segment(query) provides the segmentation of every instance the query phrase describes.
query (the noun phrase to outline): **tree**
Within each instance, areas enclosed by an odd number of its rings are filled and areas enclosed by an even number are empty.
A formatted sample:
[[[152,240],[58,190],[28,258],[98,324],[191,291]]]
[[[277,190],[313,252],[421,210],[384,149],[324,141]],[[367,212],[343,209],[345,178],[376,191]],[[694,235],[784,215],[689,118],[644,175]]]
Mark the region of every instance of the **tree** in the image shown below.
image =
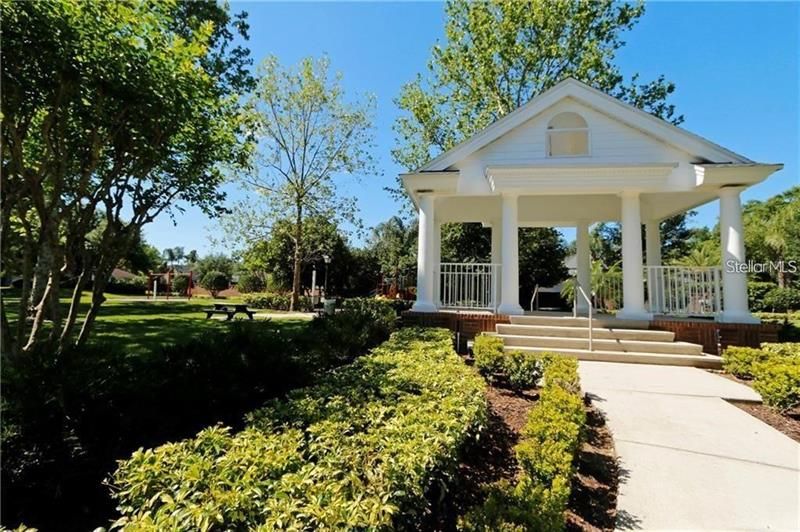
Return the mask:
[[[637,85],[637,74],[627,84],[614,63],[616,51],[624,45],[620,33],[632,28],[644,12],[643,4],[620,3],[607,0],[588,2],[577,0],[555,0],[526,2],[450,0],[446,5],[445,44],[434,46],[426,76],[418,75],[415,80],[404,85],[396,103],[405,113],[394,124],[397,146],[392,153],[395,161],[409,170],[417,169],[438,153],[445,151],[520,106],[565,78],[571,76],[673,123],[680,123],[683,117],[676,117],[674,107],[665,101],[675,86],[661,77],[649,83]]]
[[[218,271],[209,271],[203,275],[200,281],[200,285],[211,293],[212,297],[216,298],[219,292],[228,288],[230,281],[229,276],[222,272]]]
[[[765,201],[750,201],[743,207],[743,218],[747,255],[749,259],[759,262],[771,262],[778,263],[800,258],[800,186],[796,186]],[[792,273],[786,264],[782,267],[770,268],[770,276],[777,281],[779,287],[786,287],[791,279]]]
[[[13,334],[2,305],[2,338],[10,353],[32,350],[44,340],[59,352],[72,341],[82,289],[94,277],[91,302],[76,342],[85,343],[102,302],[107,279],[148,222],[187,203],[213,215],[224,195],[217,189],[223,178],[221,165],[242,163],[246,145],[242,140],[243,123],[237,95],[249,86],[247,49],[232,45],[235,32],[247,37],[247,27],[243,17],[234,17],[218,2],[84,2],[73,0],[0,3],[3,22],[2,73],[2,199],[0,203],[0,239],[5,260],[7,235],[19,229],[25,249],[20,269],[25,280],[20,300],[19,315]],[[66,317],[61,315],[57,290],[64,275],[74,276],[76,283]],[[97,213],[106,220],[97,254],[91,258],[86,236],[94,227]],[[47,337],[43,338],[45,318],[52,320]],[[32,320],[24,319],[32,308]]]
[[[621,230],[619,224],[615,223],[610,223],[602,222],[593,226],[590,233],[590,248],[592,260],[598,261],[608,268],[617,263],[621,263]]]
[[[703,229],[688,228],[688,219],[696,215],[696,211],[689,211],[668,218],[660,222],[659,227],[661,242],[661,254],[663,263],[674,262],[686,256],[692,251],[696,232]],[[621,261],[622,236],[620,223],[612,222],[604,222],[595,225],[592,229],[590,235],[590,246],[592,258],[599,261],[608,267]],[[642,226],[642,249],[646,251],[646,234],[644,226]]]
[[[292,289],[295,269],[295,240],[296,230],[292,220],[284,219],[275,223],[268,239],[258,242],[242,254],[245,268],[252,272],[264,272],[269,274],[272,286],[288,290]],[[329,282],[334,289],[339,287],[339,276],[331,274],[345,265],[348,252],[347,243],[334,222],[321,216],[312,216],[304,220],[304,244],[301,249],[300,264],[301,286],[311,286],[311,273],[314,266],[319,266],[319,274],[324,274],[324,258],[326,254],[331,260],[329,275]],[[322,278],[318,278],[318,283],[322,282]]]
[[[387,221],[377,225],[373,230],[367,246],[376,258],[382,275],[391,279],[394,285],[398,286],[402,279],[415,273],[417,245],[417,223],[408,223],[398,216],[393,216]]]
[[[208,272],[216,271],[221,272],[229,278],[233,275],[236,265],[233,259],[221,253],[213,253],[207,255],[196,261],[193,265],[193,272],[199,280]]]
[[[293,227],[293,253],[292,308],[296,308],[299,299],[305,240],[304,229],[306,220],[313,216],[334,220],[355,221],[355,201],[339,194],[336,183],[343,175],[365,175],[373,169],[372,148],[372,116],[374,109],[374,97],[368,97],[363,101],[346,101],[341,84],[341,75],[330,76],[328,58],[317,59],[306,58],[295,68],[283,68],[274,57],[268,57],[259,69],[257,86],[248,103],[254,112],[254,128],[259,139],[259,152],[253,159],[254,171],[241,175],[241,183],[258,194],[259,204],[241,203],[233,207],[234,217],[246,220],[244,238],[252,244],[270,233],[275,222],[289,216]]]
[[[543,287],[554,286],[568,277],[568,271],[564,263],[567,255],[567,245],[560,233],[554,228],[520,228],[518,237],[519,253],[519,282],[522,301],[526,301],[530,299],[537,284]]]
[[[441,234],[441,256],[443,262],[489,262],[491,258],[491,229],[483,227],[480,223],[448,223],[442,225]]]

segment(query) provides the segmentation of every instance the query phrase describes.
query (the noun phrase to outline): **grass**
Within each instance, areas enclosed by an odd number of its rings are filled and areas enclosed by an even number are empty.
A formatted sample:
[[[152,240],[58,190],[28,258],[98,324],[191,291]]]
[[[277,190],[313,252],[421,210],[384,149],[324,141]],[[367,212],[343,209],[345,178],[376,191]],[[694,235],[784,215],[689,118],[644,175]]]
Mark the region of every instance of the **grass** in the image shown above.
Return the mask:
[[[196,337],[223,331],[230,325],[221,318],[207,319],[202,309],[210,306],[215,301],[210,298],[148,300],[140,296],[106,294],[107,300],[102,306],[90,337],[90,343],[112,345],[126,351],[152,350],[164,345],[180,343]],[[272,322],[280,325],[282,330],[299,330],[309,321],[301,317],[272,315]],[[13,321],[17,318],[16,313],[19,295],[4,291],[4,298],[8,305],[9,319]],[[90,305],[90,292],[83,292],[79,309],[82,317]],[[65,315],[67,311],[70,299],[68,291],[63,291],[60,300]],[[241,298],[227,298],[224,303],[241,303]],[[241,315],[237,315],[236,319],[247,319]],[[80,323],[75,327],[79,331]]]

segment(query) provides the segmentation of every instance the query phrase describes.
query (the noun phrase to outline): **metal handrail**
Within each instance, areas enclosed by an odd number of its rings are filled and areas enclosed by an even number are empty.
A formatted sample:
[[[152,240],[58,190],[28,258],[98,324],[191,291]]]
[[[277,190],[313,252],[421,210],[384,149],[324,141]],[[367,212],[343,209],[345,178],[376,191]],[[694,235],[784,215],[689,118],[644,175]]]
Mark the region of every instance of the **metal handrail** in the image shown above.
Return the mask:
[[[574,293],[575,299],[573,310],[573,316],[577,318],[578,295],[580,294],[587,301],[589,312],[588,318],[589,326],[589,332],[588,336],[589,344],[589,352],[593,351],[593,305],[591,300],[584,290],[580,283],[575,278],[573,281],[576,289]]]
[[[539,310],[539,306],[537,296],[538,298],[539,289],[540,287],[538,283],[535,285],[535,289],[531,298],[529,308],[530,306],[530,311],[533,311],[534,300],[536,300],[536,310]]]

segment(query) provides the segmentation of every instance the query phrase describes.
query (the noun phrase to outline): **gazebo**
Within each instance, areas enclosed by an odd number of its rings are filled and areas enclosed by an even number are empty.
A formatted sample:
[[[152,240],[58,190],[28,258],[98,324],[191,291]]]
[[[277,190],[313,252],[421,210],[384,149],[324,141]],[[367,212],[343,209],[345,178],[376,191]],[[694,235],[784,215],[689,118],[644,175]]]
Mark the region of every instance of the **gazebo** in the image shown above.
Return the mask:
[[[519,298],[518,231],[520,227],[576,227],[577,285],[591,295],[589,232],[590,224],[607,221],[620,222],[622,233],[622,306],[615,318],[640,322],[667,317],[698,317],[725,323],[758,323],[748,308],[740,192],[783,168],[781,164],[758,163],[570,78],[565,80],[412,173],[400,177],[419,214],[417,299],[411,311],[418,313],[433,313],[450,310],[479,311],[508,316],[524,314]],[[659,224],[663,219],[719,199],[722,263],[709,269],[661,265]],[[445,222],[478,222],[491,228],[492,252],[491,263],[475,264],[440,263],[440,227]],[[578,298],[578,311],[586,311],[589,298]],[[642,244],[641,225],[646,227],[645,250]]]

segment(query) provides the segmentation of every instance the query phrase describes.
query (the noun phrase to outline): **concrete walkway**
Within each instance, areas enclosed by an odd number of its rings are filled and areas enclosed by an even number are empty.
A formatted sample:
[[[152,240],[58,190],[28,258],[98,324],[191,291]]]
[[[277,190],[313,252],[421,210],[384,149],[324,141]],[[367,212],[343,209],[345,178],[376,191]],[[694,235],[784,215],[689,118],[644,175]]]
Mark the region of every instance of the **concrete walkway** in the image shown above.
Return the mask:
[[[605,412],[613,434],[621,468],[617,529],[674,530],[800,530],[800,444],[724,400],[728,399],[757,401],[760,397],[748,387],[696,368],[595,362],[580,362],[583,390],[592,395],[596,405]]]

